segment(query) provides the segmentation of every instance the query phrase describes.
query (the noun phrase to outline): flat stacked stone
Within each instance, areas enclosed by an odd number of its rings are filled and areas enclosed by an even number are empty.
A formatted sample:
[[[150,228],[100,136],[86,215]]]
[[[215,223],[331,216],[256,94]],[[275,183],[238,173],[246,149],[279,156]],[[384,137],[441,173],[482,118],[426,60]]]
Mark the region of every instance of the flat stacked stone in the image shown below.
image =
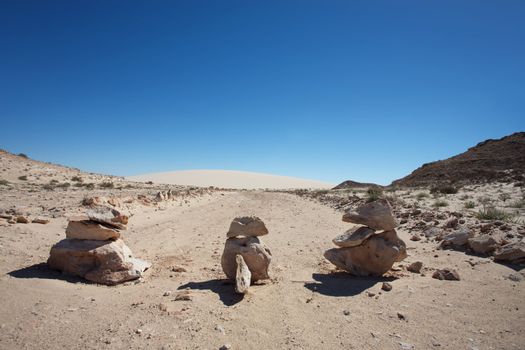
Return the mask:
[[[392,213],[392,208],[386,199],[380,199],[361,206],[352,212],[348,212],[343,215],[343,221],[362,225],[349,230],[333,239],[334,244],[338,246],[325,252],[324,257],[337,267],[357,276],[381,276],[392,268],[393,264],[402,260],[407,256],[405,243],[398,237],[395,229],[397,222]]]
[[[269,278],[268,271],[269,265],[271,261],[271,253],[267,246],[262,242],[258,236],[267,235],[268,231],[264,223],[260,218],[253,216],[238,217],[233,220],[227,233],[227,238],[221,260],[221,266],[226,276],[230,279],[236,281],[236,291],[243,294],[247,293],[250,284],[256,281]]]
[[[50,267],[66,273],[79,276],[96,283],[112,285],[139,278],[145,270],[150,267],[150,263],[134,258],[131,251],[121,238],[121,230],[127,230],[128,217],[115,209],[106,207],[97,207],[87,211],[85,216],[70,219],[66,231],[66,238],[54,245],[51,249],[48,263]]]

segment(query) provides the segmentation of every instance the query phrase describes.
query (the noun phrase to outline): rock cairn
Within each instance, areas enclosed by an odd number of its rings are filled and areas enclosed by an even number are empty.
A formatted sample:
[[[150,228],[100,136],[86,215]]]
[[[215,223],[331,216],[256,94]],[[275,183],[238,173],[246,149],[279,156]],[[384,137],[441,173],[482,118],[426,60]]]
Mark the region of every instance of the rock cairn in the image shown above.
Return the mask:
[[[393,264],[406,258],[406,245],[397,235],[395,229],[397,222],[392,213],[392,208],[386,199],[380,199],[360,206],[355,212],[350,211],[343,215],[343,221],[362,225],[351,229],[333,239],[334,244],[339,247],[325,251],[324,257],[339,268],[358,276],[381,276],[392,268]]]
[[[115,209],[104,207],[97,207],[87,211],[85,216],[70,219],[66,231],[66,237],[51,248],[48,264],[51,268],[56,269],[68,274],[76,275],[96,283],[108,285],[114,285],[141,277],[142,273],[151,266],[148,262],[134,258],[130,249],[121,238],[121,231],[127,229],[128,217]]]
[[[238,217],[233,220],[227,234],[227,238],[221,260],[222,269],[228,278],[236,281],[236,292],[243,294],[247,293],[250,284],[258,280],[269,279],[268,270],[271,259],[271,253],[267,246],[260,240],[258,236],[267,235],[268,231],[264,223],[260,218],[253,216],[247,217]]]

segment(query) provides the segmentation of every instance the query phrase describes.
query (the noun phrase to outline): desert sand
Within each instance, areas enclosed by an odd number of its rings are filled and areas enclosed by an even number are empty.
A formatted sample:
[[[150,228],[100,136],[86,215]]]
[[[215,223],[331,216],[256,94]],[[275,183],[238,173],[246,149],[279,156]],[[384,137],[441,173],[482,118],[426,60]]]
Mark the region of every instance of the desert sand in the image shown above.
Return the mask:
[[[250,172],[226,170],[187,170],[185,171],[177,171],[147,174],[127,177],[126,180],[144,182],[151,181],[158,184],[170,184],[205,187],[210,186],[233,189],[290,189],[299,188],[322,189],[332,188],[336,185],[319,181],[292,177]]]
[[[366,196],[362,191],[306,191],[298,192],[202,190],[171,186],[176,195],[173,200],[156,202],[137,198],[151,198],[168,187],[127,182],[123,179],[86,174],[56,165],[48,176],[40,171],[49,165],[3,154],[0,160],[10,181],[1,187],[0,208],[17,210],[30,217],[44,217],[51,221],[47,224],[11,224],[0,218],[0,293],[2,300],[0,311],[0,349],[64,348],[73,349],[268,349],[523,349],[525,338],[523,323],[525,316],[525,283],[519,267],[495,263],[490,256],[478,256],[455,250],[439,250],[437,242],[430,240],[411,241],[416,221],[409,221],[398,228],[399,236],[406,242],[408,256],[383,277],[354,277],[337,269],[323,258],[323,251],[333,247],[332,238],[354,225],[341,221],[343,211],[350,198]],[[92,195],[118,199],[118,207],[130,214],[128,230],[123,232],[124,239],[136,256],[151,262],[152,266],[141,279],[111,287],[99,285],[49,269],[46,264],[51,246],[64,237],[67,218],[84,211],[83,199]],[[273,253],[269,280],[252,285],[247,295],[236,295],[232,282],[226,280],[219,262],[231,219],[240,215],[257,215],[265,222],[270,234],[263,237]],[[511,186],[495,187],[491,185],[440,197],[449,201],[449,210],[461,210],[470,221],[462,205],[466,195],[475,201],[487,191],[494,194],[509,191],[516,200],[522,194]],[[418,200],[419,191],[405,190],[388,194],[408,206],[418,201],[421,209],[430,210],[435,199],[428,195]],[[461,281],[442,281],[431,277],[433,270],[452,267],[461,275]],[[58,187],[73,175],[88,178],[96,183],[92,191],[81,186]],[[405,268],[415,260],[423,263],[422,273],[411,273]],[[59,179],[54,190],[43,189],[50,178]],[[386,292],[381,289],[383,282],[390,282],[393,290]],[[113,180],[114,188],[101,185]],[[512,224],[512,230],[520,230],[519,224]],[[17,180],[23,173],[28,180]],[[443,214],[447,208],[437,208]]]

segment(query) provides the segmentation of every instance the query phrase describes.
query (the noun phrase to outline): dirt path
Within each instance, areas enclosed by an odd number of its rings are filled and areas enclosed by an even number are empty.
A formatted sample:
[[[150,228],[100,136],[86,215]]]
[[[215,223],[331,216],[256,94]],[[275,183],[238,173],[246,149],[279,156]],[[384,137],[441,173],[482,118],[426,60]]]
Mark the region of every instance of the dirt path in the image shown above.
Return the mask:
[[[112,287],[97,286],[60,275],[36,264],[44,262],[51,245],[64,236],[65,221],[43,226],[28,224],[22,233],[12,228],[0,228],[1,273],[0,348],[89,348],[216,349],[225,344],[231,344],[233,349],[409,349],[522,349],[525,341],[523,323],[525,319],[524,282],[515,282],[504,278],[515,271],[486,259],[468,256],[459,252],[433,251],[433,245],[410,241],[404,232],[399,233],[409,246],[409,257],[404,263],[420,260],[430,268],[451,267],[458,269],[462,279],[458,283],[431,279],[429,272],[424,276],[403,272],[398,279],[353,278],[341,273],[330,274],[332,268],[322,257],[322,252],[332,246],[331,239],[351,226],[341,221],[341,214],[327,207],[292,195],[261,192],[236,192],[205,196],[182,206],[167,204],[164,210],[148,208],[133,216],[125,240],[137,256],[153,262],[154,266],[142,283]],[[271,282],[251,287],[251,293],[242,300],[233,293],[233,286],[221,280],[220,256],[229,224],[233,216],[255,214],[264,220],[271,234],[262,238],[272,251]],[[391,280],[393,291],[380,293],[382,280]],[[174,301],[176,294],[188,289],[191,300]],[[367,290],[376,293],[377,298],[368,296]],[[187,272],[176,272],[181,266]]]

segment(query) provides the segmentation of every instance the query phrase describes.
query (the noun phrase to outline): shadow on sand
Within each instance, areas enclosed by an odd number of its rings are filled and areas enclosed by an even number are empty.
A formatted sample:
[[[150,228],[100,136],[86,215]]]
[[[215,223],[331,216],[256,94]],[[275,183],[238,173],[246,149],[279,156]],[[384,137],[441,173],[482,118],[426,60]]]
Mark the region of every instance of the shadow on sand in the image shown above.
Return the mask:
[[[243,300],[244,295],[236,293],[234,283],[228,280],[215,279],[206,281],[198,282],[190,282],[179,287],[178,290],[186,289],[197,290],[209,290],[217,294],[225,306],[231,306],[236,304]]]
[[[9,272],[8,275],[15,278],[28,279],[52,279],[65,281],[73,283],[81,282],[88,283],[87,281],[75,276],[64,274],[58,271],[49,268],[49,266],[45,263],[39,263],[33,265]]]
[[[335,272],[326,274],[314,273],[312,276],[316,282],[309,282],[304,285],[307,289],[324,295],[336,297],[344,297],[357,295],[368,289],[377,283],[388,282],[397,279],[393,277],[357,277],[344,272]]]

